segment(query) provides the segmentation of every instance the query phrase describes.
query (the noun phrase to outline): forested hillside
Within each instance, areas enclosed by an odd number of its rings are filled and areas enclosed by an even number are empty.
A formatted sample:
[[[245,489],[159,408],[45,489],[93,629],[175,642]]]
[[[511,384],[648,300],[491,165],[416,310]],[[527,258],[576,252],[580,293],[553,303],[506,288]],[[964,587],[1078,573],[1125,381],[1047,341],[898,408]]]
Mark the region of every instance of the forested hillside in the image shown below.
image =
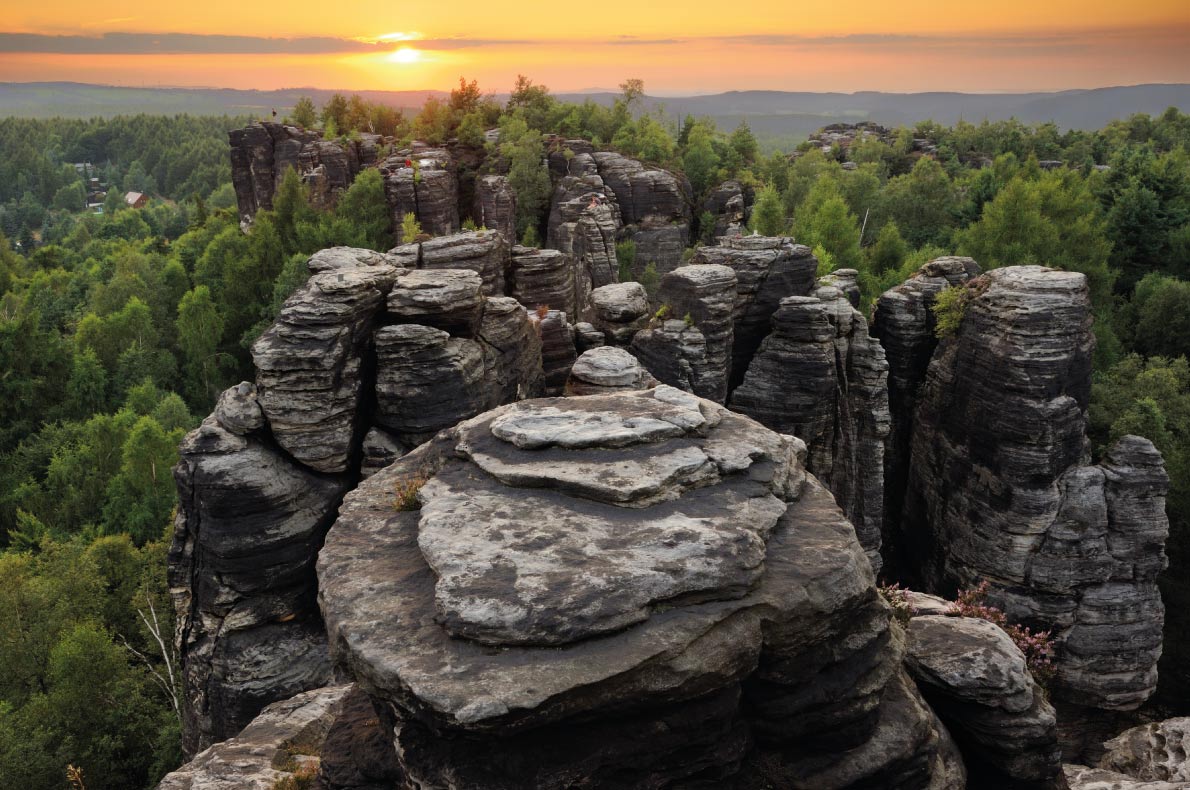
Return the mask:
[[[180,440],[223,388],[251,374],[248,347],[306,275],[305,260],[315,250],[338,244],[387,250],[393,239],[379,172],[365,169],[330,213],[312,210],[300,178],[288,172],[270,210],[258,213],[249,232],[242,232],[231,189],[226,132],[244,119],[138,116],[107,120],[0,120],[0,603],[0,777],[0,787],[64,787],[67,766],[82,766],[88,789],[149,787],[180,759],[172,612],[163,575],[176,493],[170,472]],[[984,268],[1036,263],[1087,273],[1096,305],[1096,374],[1091,416],[1096,451],[1123,433],[1143,433],[1162,450],[1171,478],[1169,551],[1173,564],[1190,564],[1190,116],[1172,108],[1158,117],[1132,116],[1092,133],[1010,122],[942,126],[928,122],[835,146],[806,143],[799,150],[764,156],[747,125],[725,130],[691,115],[674,134],[661,115],[639,111],[644,87],[633,80],[612,104],[560,102],[543,87],[522,79],[503,106],[468,82],[409,120],[361,98],[333,97],[321,108],[299,101],[291,119],[335,138],[371,130],[392,134],[395,149],[413,139],[491,150],[484,166],[505,168],[518,197],[518,233],[527,244],[541,237],[552,188],[545,162],[554,132],[685,172],[694,189],[697,215],[714,188],[731,177],[756,197],[750,227],[763,235],[790,234],[814,249],[823,268],[857,268],[866,305],[933,257],[955,253],[974,256]],[[1163,682],[1184,689],[1190,633],[1168,632]],[[88,182],[75,163],[90,163],[109,188],[101,214],[85,208]],[[1165,591],[1171,606],[1190,604],[1190,582],[1168,579]],[[712,242],[714,216],[701,215],[699,243]],[[124,190],[150,196],[142,209],[125,205]],[[484,142],[490,128],[500,129],[499,142]]]

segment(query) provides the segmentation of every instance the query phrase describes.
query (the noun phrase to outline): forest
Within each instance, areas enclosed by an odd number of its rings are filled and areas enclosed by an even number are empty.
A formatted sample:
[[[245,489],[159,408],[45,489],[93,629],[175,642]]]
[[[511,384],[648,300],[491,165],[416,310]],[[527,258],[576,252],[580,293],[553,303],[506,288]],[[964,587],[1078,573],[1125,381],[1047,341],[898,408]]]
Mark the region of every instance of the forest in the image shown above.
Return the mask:
[[[68,767],[82,768],[88,790],[149,787],[179,763],[179,679],[165,569],[175,495],[171,473],[180,439],[210,410],[220,390],[251,375],[250,345],[306,276],[305,259],[331,244],[388,249],[394,241],[378,171],[364,170],[329,213],[312,209],[299,176],[288,171],[269,211],[259,212],[249,232],[242,232],[230,183],[226,133],[248,118],[141,115],[102,120],[0,120],[0,606],[0,778],[0,787],[66,788]],[[489,149],[483,161],[506,172],[518,196],[518,233],[525,244],[540,239],[552,189],[545,161],[552,134],[578,138],[687,174],[697,208],[719,183],[734,178],[756,195],[750,228],[764,235],[787,234],[815,249],[822,273],[842,267],[858,269],[866,307],[933,257],[969,254],[986,268],[1035,263],[1086,273],[1092,288],[1098,341],[1090,417],[1095,452],[1126,432],[1149,436],[1163,453],[1170,475],[1171,565],[1190,565],[1190,115],[1173,108],[1157,117],[1138,114],[1091,133],[1009,121],[939,125],[929,121],[826,150],[815,141],[765,157],[746,124],[729,130],[692,116],[675,125],[664,113],[643,110],[644,85],[629,79],[613,106],[559,101],[547,88],[521,77],[504,105],[463,79],[447,99],[430,99],[415,117],[338,94],[321,107],[302,100],[288,120],[332,139],[370,131],[393,136],[397,149],[413,139]],[[1190,633],[1167,632],[1163,695],[1190,690]],[[1190,580],[1169,577],[1163,587],[1168,607],[1190,604]],[[87,207],[90,177],[108,185],[100,213]],[[697,243],[711,243],[712,218],[698,216]],[[142,208],[128,207],[122,195],[133,190],[150,196]]]

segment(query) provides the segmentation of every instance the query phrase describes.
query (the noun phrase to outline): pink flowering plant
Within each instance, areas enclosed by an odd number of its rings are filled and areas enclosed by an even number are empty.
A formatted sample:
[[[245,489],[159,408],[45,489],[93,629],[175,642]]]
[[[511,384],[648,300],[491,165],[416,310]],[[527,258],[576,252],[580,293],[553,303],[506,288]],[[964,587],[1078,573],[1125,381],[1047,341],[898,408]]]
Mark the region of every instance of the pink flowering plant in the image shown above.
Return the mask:
[[[903,625],[907,626],[914,613],[908,598],[908,590],[895,583],[889,585],[880,585],[878,589],[880,594],[892,609],[894,618]]]
[[[983,619],[996,625],[1005,631],[1024,655],[1028,668],[1041,688],[1046,692],[1056,673],[1055,659],[1056,651],[1051,630],[1035,632],[1024,626],[1009,623],[1006,615],[1002,610],[986,603],[989,585],[986,580],[977,586],[960,592],[954,605],[956,613],[962,616]]]

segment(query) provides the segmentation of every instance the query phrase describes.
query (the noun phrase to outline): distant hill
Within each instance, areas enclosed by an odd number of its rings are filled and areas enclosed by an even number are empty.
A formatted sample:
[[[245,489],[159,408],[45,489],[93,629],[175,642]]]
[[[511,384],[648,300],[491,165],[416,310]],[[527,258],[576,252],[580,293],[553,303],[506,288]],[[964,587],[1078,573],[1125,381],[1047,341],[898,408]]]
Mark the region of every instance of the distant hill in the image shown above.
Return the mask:
[[[669,114],[679,117],[689,114],[713,117],[722,128],[732,128],[744,118],[761,138],[802,138],[826,124],[841,121],[873,120],[889,127],[929,119],[950,125],[962,118],[973,122],[1014,118],[1030,123],[1052,121],[1062,128],[1097,129],[1112,120],[1140,112],[1158,114],[1173,105],[1184,111],[1190,109],[1190,84],[1153,84],[1043,93],[974,94],[953,92],[902,93],[865,92],[827,93],[767,91],[737,91],[699,96],[648,99],[650,107],[663,106]],[[165,114],[220,114],[269,117],[274,109],[281,116],[286,115],[300,96],[308,96],[321,105],[336,91],[306,88],[263,91],[204,88],[134,88],[60,82],[46,83],[0,83],[0,115],[31,117],[92,117],[143,112]],[[442,91],[357,91],[367,100],[414,111],[430,96],[446,96]],[[561,99],[609,104],[617,94],[610,91],[558,94]]]

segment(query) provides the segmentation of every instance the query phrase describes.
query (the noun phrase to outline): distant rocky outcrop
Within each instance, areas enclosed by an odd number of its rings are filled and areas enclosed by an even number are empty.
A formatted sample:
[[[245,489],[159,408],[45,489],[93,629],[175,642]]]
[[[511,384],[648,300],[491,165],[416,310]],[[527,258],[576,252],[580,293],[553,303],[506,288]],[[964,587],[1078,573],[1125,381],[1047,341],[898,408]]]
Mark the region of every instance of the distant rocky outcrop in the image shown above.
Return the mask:
[[[514,242],[517,238],[516,229],[516,194],[505,175],[485,175],[476,179],[474,203],[472,214],[474,221],[479,225],[499,232],[507,239]]]
[[[401,767],[411,784],[426,786],[571,788],[577,769],[591,788],[661,787],[698,781],[718,787],[962,787],[963,768],[951,740],[901,669],[901,644],[854,533],[825,491],[802,467],[801,444],[709,402],[665,386],[641,392],[523,402],[463,422],[371,478],[349,495],[319,557],[320,598],[336,660],[368,691],[397,743]],[[396,509],[391,491],[416,480],[419,509]]]
[[[1129,436],[1109,448],[1100,464],[1089,465],[1086,429],[1093,338],[1088,287],[1083,274],[1027,266],[994,270],[968,283],[965,313],[956,335],[939,344],[916,395],[907,491],[897,539],[926,588],[945,592],[989,581],[991,602],[1005,610],[1010,620],[1053,631],[1059,650],[1055,695],[1063,703],[1110,711],[1129,710],[1144,702],[1155,688],[1164,612],[1155,579],[1166,564],[1162,548],[1168,531],[1163,500],[1169,483],[1159,454],[1148,440]]]

